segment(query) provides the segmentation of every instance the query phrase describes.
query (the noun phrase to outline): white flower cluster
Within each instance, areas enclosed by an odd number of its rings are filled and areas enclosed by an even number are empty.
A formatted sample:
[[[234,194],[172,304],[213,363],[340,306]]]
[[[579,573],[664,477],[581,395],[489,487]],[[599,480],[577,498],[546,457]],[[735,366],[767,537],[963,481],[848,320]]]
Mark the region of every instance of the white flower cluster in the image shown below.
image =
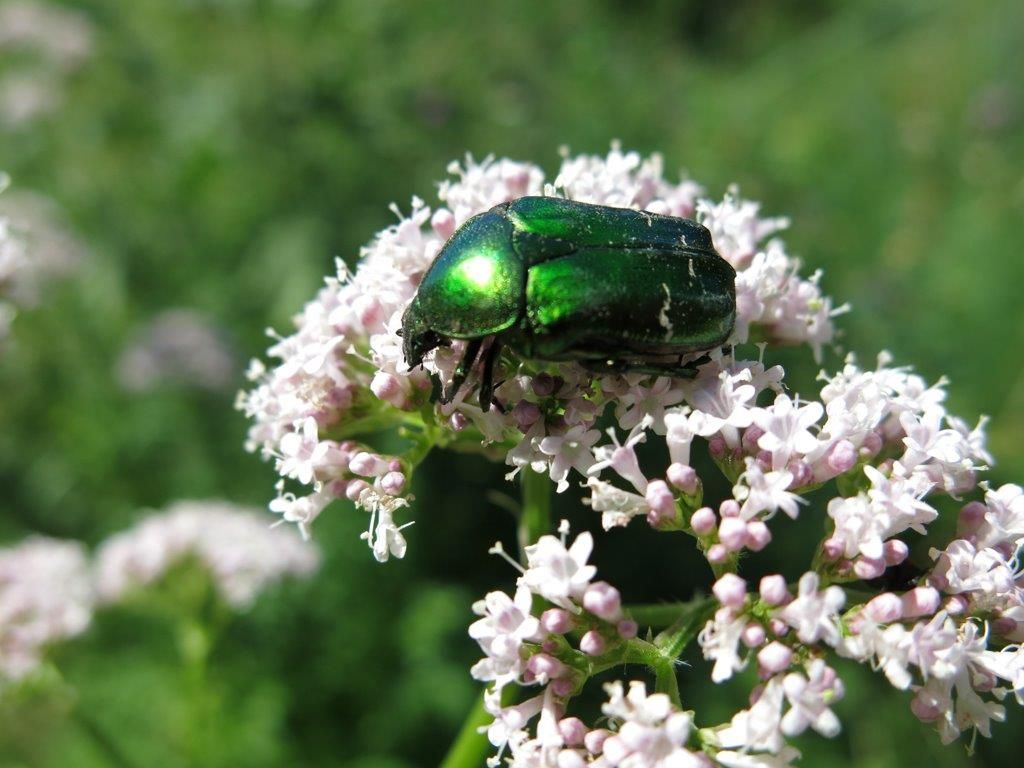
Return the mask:
[[[218,501],[179,501],[165,511],[149,516],[132,528],[111,537],[101,544],[96,555],[96,587],[98,598],[105,603],[121,601],[133,591],[156,583],[174,566],[192,557],[208,570],[220,597],[235,608],[247,608],[265,587],[289,575],[309,575],[319,564],[316,550],[292,531],[269,527],[257,511]]]
[[[485,695],[486,709],[495,718],[485,731],[499,754],[488,763],[497,766],[507,750],[510,765],[526,768],[593,766],[703,766],[697,754],[686,749],[693,729],[691,715],[678,711],[664,693],[647,695],[643,682],[632,681],[627,695],[621,682],[606,686],[610,699],[602,708],[613,728],[588,728],[579,718],[565,716],[565,706],[593,670],[621,664],[623,650],[633,643],[656,653],[654,645],[636,640],[637,624],[623,613],[619,591],[606,582],[593,580],[597,569],[587,563],[594,544],[590,533],[579,534],[571,546],[566,546],[567,527],[563,522],[561,538],[542,536],[536,544],[526,547],[527,562],[514,597],[495,591],[473,606],[480,617],[468,630],[486,655],[471,669],[474,678],[491,684]],[[503,687],[512,684],[542,686],[544,690],[517,705],[501,706]],[[534,616],[535,598],[548,607]]]
[[[62,101],[61,92],[63,78],[91,57],[94,45],[94,28],[83,14],[58,5],[31,0],[7,0],[0,3],[0,57],[7,52],[29,55],[16,60],[17,66],[5,68],[7,73],[0,79],[0,124],[21,127],[56,109]]]
[[[694,729],[691,718],[638,686],[610,690],[608,743],[563,712],[568,701],[604,663],[644,649],[614,587],[593,580],[589,536],[582,534],[571,548],[547,535],[527,550],[529,562],[515,596],[492,592],[476,609],[482,617],[470,631],[487,655],[472,672],[490,685],[491,741],[509,752],[513,765],[788,765],[797,755],[786,740],[810,728],[827,737],[838,733],[843,686],[827,659],[838,654],[881,670],[898,689],[913,691],[912,711],[949,741],[968,728],[987,735],[1009,692],[1024,700],[1024,596],[1018,557],[1024,538],[1024,494],[1017,485],[989,488],[977,478],[993,462],[985,448],[984,419],[973,428],[945,410],[945,381],[930,384],[883,353],[873,369],[860,367],[852,356],[809,397],[788,387],[782,367],[764,362],[769,347],[805,343],[817,359],[832,344],[837,307],[821,292],[819,273],[803,279],[779,236],[787,220],[761,217],[759,206],[731,191],[719,202],[704,198],[698,184],[665,182],[660,160],[614,149],[606,157],[566,157],[552,184],[533,166],[502,160],[451,166],[455,179],[440,185],[441,207],[431,212],[421,201],[367,247],[353,276],[343,269],[297,319],[297,332],[271,347],[278,366],[253,365],[255,388],[238,399],[251,418],[250,447],[275,460],[282,480],[271,508],[306,528],[333,498],[345,496],[372,514],[367,537],[378,559],[403,555],[406,544],[394,512],[408,504],[409,475],[429,447],[456,444],[503,455],[512,472],[543,473],[560,492],[579,481],[607,530],[640,518],[656,529],[691,534],[716,575],[712,599],[717,609],[697,639],[718,684],[755,660],[762,683],[746,708],[721,727]],[[407,370],[400,342],[402,314],[441,244],[468,218],[504,200],[535,193],[699,219],[710,231],[717,251],[735,267],[738,319],[729,345],[696,360],[693,379],[634,374],[596,375],[575,364],[551,364],[504,354],[497,363],[495,408],[485,411],[476,404],[474,377],[443,407],[431,391],[450,380],[464,348],[458,341],[427,356],[422,369]],[[742,554],[772,544],[771,519],[780,512],[793,519],[809,516],[827,531],[792,586],[779,574],[766,575],[753,595],[738,572]],[[936,496],[960,498],[980,488],[985,500],[965,500],[956,539],[931,552],[931,570],[915,574],[907,562],[912,546],[938,517]],[[732,487],[731,497],[705,505],[703,481],[691,463],[691,448],[701,442]],[[382,456],[353,438],[389,427],[399,428],[412,447],[397,456]],[[545,686],[543,692],[514,707],[500,707],[500,691],[509,684]],[[897,591],[854,592],[843,585],[905,573]],[[641,467],[637,445],[663,443],[663,465]],[[808,511],[806,493],[823,487],[836,489],[819,511]],[[753,360],[739,354],[746,341],[759,343]],[[632,659],[657,671],[658,658]]]
[[[41,285],[48,279],[69,273],[77,266],[83,255],[83,249],[64,229],[54,205],[45,198],[22,192],[8,192],[0,196],[0,342],[8,336],[11,324],[19,308],[30,307],[38,302]],[[10,179],[0,171],[0,193],[4,193]]]
[[[141,327],[134,338],[122,351],[116,364],[116,374],[119,382],[124,389],[131,392],[145,392],[171,383],[216,391],[229,387],[237,374],[235,356],[222,331],[200,312],[186,308],[161,311]]]
[[[13,230],[6,216],[0,215],[0,341],[9,334],[10,325],[16,313],[15,302],[22,292],[19,281],[28,269],[28,263],[24,241]],[[0,171],[0,194],[4,191],[9,183],[9,178]]]
[[[39,666],[48,646],[83,633],[90,624],[94,610],[131,598],[137,590],[158,582],[173,566],[196,563],[208,571],[220,597],[235,610],[249,607],[262,589],[286,576],[306,576],[316,569],[319,557],[315,548],[292,531],[270,529],[260,512],[217,501],[183,501],[102,542],[91,560],[82,544],[36,536],[0,552],[0,683],[24,678]]]
[[[86,629],[91,620],[94,598],[85,549],[79,543],[36,537],[27,540],[16,547],[0,550],[0,679],[19,679],[38,667],[47,645],[77,635]]]
[[[465,386],[449,406],[430,405],[431,374],[448,382],[462,351],[459,341],[428,356],[423,368],[410,372],[404,361],[399,333],[403,314],[425,272],[447,238],[467,219],[499,203],[525,195],[556,195],[575,200],[703,219],[713,233],[724,233],[717,249],[739,270],[737,303],[744,308],[732,341],[744,341],[756,327],[758,338],[811,344],[816,350],[832,339],[831,306],[814,281],[798,277],[799,262],[786,256],[781,241],[772,239],[769,252],[754,250],[756,241],[784,226],[783,220],[757,221],[756,207],[731,193],[719,204],[700,198],[701,188],[691,181],[666,182],[660,157],[645,158],[613,148],[607,157],[567,157],[553,183],[546,185],[539,167],[507,160],[452,164],[449,170],[456,178],[440,184],[441,207],[433,211],[414,198],[411,213],[373,239],[352,275],[340,261],[338,273],[294,321],[298,332],[278,340],[268,353],[281,362],[272,369],[255,360],[249,372],[257,387],[240,394],[238,404],[253,420],[247,446],[274,460],[283,479],[306,487],[304,492],[286,491],[283,482],[271,508],[306,529],[332,499],[344,496],[372,514],[366,537],[379,560],[404,553],[406,545],[393,514],[407,502],[408,476],[416,463],[407,456],[384,457],[349,438],[392,424],[423,432],[434,444],[482,442],[502,446],[514,473],[527,466],[546,472],[562,491],[573,469],[592,483],[595,509],[605,511],[608,524],[620,524],[641,513],[657,524],[671,524],[675,517],[666,480],[649,481],[631,467],[632,446],[651,432],[669,436],[677,466],[668,479],[691,491],[698,481],[686,468],[692,434],[687,407],[665,410],[686,400],[708,404],[697,435],[749,426],[734,409],[766,386],[778,387],[782,373],[720,360],[704,367],[698,381],[688,385],[639,375],[597,377],[574,364],[537,366],[506,358],[500,362],[496,398],[502,407],[483,412]],[[601,436],[593,425],[611,403],[622,428],[633,431],[626,443],[595,446]],[[617,489],[598,475],[607,468],[627,478],[636,492]]]
[[[578,718],[566,715],[567,705],[590,675],[661,652],[658,643],[637,639],[637,624],[624,614],[619,591],[605,582],[593,580],[597,570],[587,563],[594,541],[586,532],[566,548],[564,525],[562,539],[547,535],[526,549],[527,562],[514,597],[494,591],[473,607],[480,618],[469,630],[486,655],[471,670],[476,679],[490,683],[484,702],[494,720],[485,730],[499,753],[488,763],[496,767],[506,754],[509,765],[521,768],[576,768],[580,766],[662,768],[714,766],[784,766],[800,755],[783,740],[811,728],[829,737],[839,732],[839,720],[828,706],[842,698],[843,688],[834,671],[818,658],[789,669],[794,652],[777,642],[763,650],[766,684],[755,693],[753,706],[718,728],[696,729],[692,713],[681,711],[666,693],[649,694],[643,681],[615,682],[605,685],[609,698],[602,710],[607,726],[590,728]],[[741,618],[738,608],[745,602],[745,589],[740,578],[730,574],[716,584],[716,597],[726,603],[701,637],[706,649],[722,649],[713,676],[718,681],[744,665],[734,653],[738,642],[764,641],[764,630],[755,639],[754,622]],[[797,636],[811,642],[825,634],[838,641],[837,613],[843,591],[836,586],[819,596],[815,574],[807,574],[799,597],[777,611],[779,625],[797,628]],[[518,704],[502,706],[502,689],[508,685],[542,686],[542,690]],[[787,586],[768,578],[764,588],[779,601]],[[730,658],[725,675],[720,673],[725,657]]]

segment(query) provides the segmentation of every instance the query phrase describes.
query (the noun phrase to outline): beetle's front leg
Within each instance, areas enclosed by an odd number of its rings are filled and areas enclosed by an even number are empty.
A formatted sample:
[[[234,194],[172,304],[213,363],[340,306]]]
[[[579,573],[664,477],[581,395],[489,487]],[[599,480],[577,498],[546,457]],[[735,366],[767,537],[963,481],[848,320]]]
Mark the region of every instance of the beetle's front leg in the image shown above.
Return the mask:
[[[473,339],[468,342],[464,355],[456,367],[447,391],[443,391],[440,401],[443,404],[448,404],[453,400],[470,372],[477,357],[482,343],[482,339]]]

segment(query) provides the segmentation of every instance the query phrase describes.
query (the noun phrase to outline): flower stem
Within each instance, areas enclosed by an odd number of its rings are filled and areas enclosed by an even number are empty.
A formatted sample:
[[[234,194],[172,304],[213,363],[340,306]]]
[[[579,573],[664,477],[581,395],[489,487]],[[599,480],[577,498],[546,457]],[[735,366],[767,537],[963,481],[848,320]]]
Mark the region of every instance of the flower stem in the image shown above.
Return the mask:
[[[487,756],[491,750],[491,746],[485,734],[478,731],[480,727],[488,725],[492,719],[491,715],[484,709],[484,698],[482,694],[470,711],[453,743],[441,764],[439,768],[478,768],[482,766]]]
[[[518,541],[520,549],[520,559],[525,561],[525,547],[535,542],[543,535],[551,531],[551,506],[550,483],[546,475],[525,468],[521,473],[521,485],[522,507],[518,531]]]
[[[71,712],[71,718],[90,739],[97,749],[104,757],[108,765],[118,768],[137,768],[137,764],[127,756],[123,749],[112,737],[109,732],[80,706],[76,705]]]

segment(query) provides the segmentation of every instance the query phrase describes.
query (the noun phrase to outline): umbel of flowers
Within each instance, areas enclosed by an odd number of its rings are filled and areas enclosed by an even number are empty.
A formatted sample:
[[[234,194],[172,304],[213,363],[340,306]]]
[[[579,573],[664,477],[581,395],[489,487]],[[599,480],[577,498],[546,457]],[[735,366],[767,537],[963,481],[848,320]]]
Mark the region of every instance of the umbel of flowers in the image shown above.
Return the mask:
[[[225,607],[237,611],[248,609],[262,591],[286,577],[309,576],[319,565],[318,549],[289,529],[271,529],[260,512],[220,501],[181,501],[142,519],[138,524],[103,541],[91,559],[81,543],[36,536],[9,548],[0,548],[0,692],[35,672],[43,663],[50,647],[86,632],[96,611],[131,599],[146,589],[156,587],[177,567],[196,567],[208,575],[210,584]]]
[[[666,181],[659,156],[645,159],[614,147],[606,157],[566,157],[551,184],[536,166],[505,160],[451,165],[434,210],[420,200],[365,248],[353,273],[343,265],[295,319],[295,333],[277,339],[269,352],[276,365],[252,364],[253,389],[239,395],[239,405],[252,419],[248,446],[274,461],[281,478],[271,508],[305,530],[332,500],[345,497],[370,514],[365,537],[379,561],[404,554],[411,473],[429,449],[455,444],[505,458],[510,476],[547,477],[558,492],[580,482],[606,530],[638,519],[657,530],[691,535],[714,575],[711,597],[680,609],[662,634],[644,641],[615,587],[595,579],[589,534],[569,540],[535,532],[515,593],[492,592],[475,607],[481,618],[470,629],[485,655],[472,674],[488,684],[489,738],[503,758],[518,766],[783,766],[798,756],[787,740],[809,728],[827,737],[838,734],[843,685],[829,661],[837,655],[870,665],[909,696],[911,712],[936,726],[944,743],[971,729],[989,736],[991,722],[1004,719],[1007,696],[1024,699],[1024,609],[1017,556],[1024,538],[1024,496],[1019,486],[988,487],[978,476],[993,462],[985,449],[984,420],[973,427],[945,411],[945,381],[929,383],[883,354],[869,367],[853,358],[799,392],[765,356],[774,345],[805,344],[817,361],[833,340],[837,307],[822,292],[817,271],[806,278],[778,234],[789,222],[761,216],[760,207],[731,190],[720,200],[708,199],[696,183]],[[695,218],[710,230],[717,251],[736,268],[737,322],[729,347],[713,351],[690,380],[636,374],[596,375],[576,365],[521,360],[506,351],[498,362],[496,408],[482,411],[470,383],[446,406],[432,398],[435,378],[447,383],[461,354],[461,343],[439,349],[414,371],[405,366],[399,336],[403,311],[446,238],[468,218],[501,202],[530,193]],[[703,723],[679,701],[674,665],[690,640],[698,642],[718,684],[753,664],[761,680],[746,708],[721,725]],[[740,571],[741,554],[772,545],[772,521],[779,513],[828,531],[797,573],[747,580]],[[890,592],[865,585],[907,560],[911,542],[939,517],[933,501],[943,495],[963,500],[956,536],[931,554],[930,569]],[[589,726],[571,715],[571,701],[591,676],[627,661],[648,666],[655,680],[609,684],[602,727]],[[726,499],[705,500],[703,480],[691,464],[691,448],[701,441],[733,488]],[[358,437],[390,426],[399,429],[409,447],[398,455],[381,455]],[[636,446],[663,441],[667,464],[641,467]],[[835,496],[812,510],[804,495],[823,486]],[[510,685],[527,689],[515,704],[501,705]]]

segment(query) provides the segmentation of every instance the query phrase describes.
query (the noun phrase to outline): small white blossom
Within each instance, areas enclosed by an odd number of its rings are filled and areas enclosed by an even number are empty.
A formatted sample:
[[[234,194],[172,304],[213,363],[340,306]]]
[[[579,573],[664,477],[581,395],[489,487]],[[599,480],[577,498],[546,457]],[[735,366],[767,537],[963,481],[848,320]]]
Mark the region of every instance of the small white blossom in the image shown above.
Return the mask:
[[[602,712],[619,723],[618,732],[604,741],[603,758],[606,765],[627,768],[700,768],[703,764],[697,755],[684,748],[693,725],[691,715],[674,709],[668,696],[658,693],[647,695],[645,683],[632,681],[626,694],[621,681],[605,685],[610,700],[602,706]]]
[[[95,567],[98,596],[106,603],[120,601],[135,591],[158,582],[173,566],[193,558],[209,571],[218,593],[231,606],[242,609],[248,607],[265,587],[287,575],[308,575],[317,568],[319,558],[315,548],[288,529],[271,529],[260,512],[217,501],[181,501],[172,505],[164,512],[149,516],[135,526],[104,541],[97,552]]]
[[[531,614],[532,593],[526,588],[521,586],[516,592],[514,599],[501,592],[492,592],[473,606],[474,613],[483,617],[469,627],[469,636],[476,640],[487,656],[472,667],[471,674],[476,679],[486,681],[498,681],[500,688],[503,683],[519,677],[523,670],[522,645],[524,641],[536,639],[540,630],[539,620]]]
[[[740,514],[744,520],[749,520],[759,515],[766,519],[771,518],[780,509],[789,517],[795,519],[799,513],[799,505],[807,503],[800,496],[787,490],[793,482],[793,474],[785,470],[763,472],[755,461],[748,457],[746,461],[746,471],[741,475],[740,480],[733,489],[734,498],[742,503]]]
[[[804,643],[816,643],[820,638],[830,645],[835,645],[839,639],[838,613],[847,599],[841,587],[835,586],[828,587],[822,592],[818,592],[819,578],[815,572],[807,572],[799,580],[797,598],[777,612],[776,616],[797,630],[797,637]]]
[[[549,535],[543,536],[534,544],[526,547],[528,567],[519,581],[533,592],[568,610],[579,611],[573,600],[579,601],[596,572],[596,567],[586,563],[593,549],[593,539],[589,531],[578,535],[569,549],[560,539]]]
[[[746,666],[747,659],[741,657],[739,651],[740,642],[749,620],[728,607],[718,609],[713,619],[708,622],[698,635],[698,641],[702,649],[704,658],[715,662],[711,675],[713,682],[721,683]]]
[[[781,470],[786,467],[791,456],[795,454],[810,454],[818,445],[818,439],[808,430],[823,416],[824,408],[819,402],[812,402],[802,405],[794,404],[787,395],[779,394],[772,407],[753,409],[753,422],[765,433],[758,439],[758,446],[772,455],[772,470]]]

